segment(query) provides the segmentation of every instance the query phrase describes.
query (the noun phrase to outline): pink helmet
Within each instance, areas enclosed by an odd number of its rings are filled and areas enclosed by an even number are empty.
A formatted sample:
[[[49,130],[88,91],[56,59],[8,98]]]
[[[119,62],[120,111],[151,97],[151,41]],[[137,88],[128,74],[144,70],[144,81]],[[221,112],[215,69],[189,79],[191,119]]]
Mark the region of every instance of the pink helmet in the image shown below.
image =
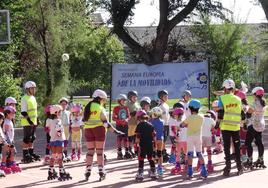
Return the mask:
[[[246,94],[243,92],[239,90],[238,89],[235,95],[239,97],[241,100],[246,99]]]
[[[6,106],[4,109],[4,111],[9,111],[11,113],[16,113],[16,109],[14,107],[10,106]]]
[[[71,107],[71,112],[80,112],[81,110],[81,105],[80,104],[76,104]]]
[[[50,109],[51,105],[47,105],[44,110],[45,114],[50,113]]]
[[[175,115],[182,115],[184,113],[184,109],[182,108],[175,108],[172,113],[173,117]]]
[[[214,110],[208,110],[206,113],[210,114],[214,120],[215,120],[217,116]]]
[[[255,94],[259,96],[263,96],[264,94],[264,89],[261,87],[255,87],[254,89],[253,87],[252,94]]]
[[[146,112],[145,110],[139,110],[138,112],[137,110],[136,117],[139,118],[143,116],[148,114]]]

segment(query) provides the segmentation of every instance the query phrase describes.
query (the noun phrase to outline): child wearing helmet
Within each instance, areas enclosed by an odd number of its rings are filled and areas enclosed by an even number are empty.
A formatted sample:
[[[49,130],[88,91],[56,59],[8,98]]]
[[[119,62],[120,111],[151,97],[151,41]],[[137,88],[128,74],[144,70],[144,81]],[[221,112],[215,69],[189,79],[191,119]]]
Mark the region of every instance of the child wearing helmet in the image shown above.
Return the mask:
[[[71,160],[71,159],[68,155],[68,145],[70,138],[70,129],[71,129],[70,125],[71,121],[70,120],[71,116],[71,112],[68,109],[68,104],[69,100],[65,97],[63,97],[58,101],[59,103],[59,104],[62,108],[62,110],[60,116],[62,123],[62,124],[64,128],[65,138],[66,140],[64,142],[63,159],[64,162],[70,162]]]
[[[169,107],[167,103],[168,99],[168,91],[164,90],[160,90],[158,93],[158,97],[160,101],[159,107],[160,107],[162,111],[162,115],[161,118],[163,119],[164,123],[164,137],[163,154],[163,162],[167,162],[169,159],[169,155],[167,153],[166,149],[165,144],[169,135],[169,126],[168,122],[170,117],[169,111]]]
[[[151,111],[151,117],[152,117],[151,121],[150,121],[153,126],[156,133],[156,144],[155,142],[156,148],[156,156],[158,160],[158,164],[157,171],[158,175],[160,175],[160,177],[163,173],[163,169],[162,167],[163,159],[162,152],[163,148],[163,144],[164,134],[163,135],[164,127],[164,122],[161,118],[162,114],[162,111],[160,107],[154,107]]]
[[[50,138],[51,138],[49,133],[49,129],[46,125],[46,121],[50,118],[50,109],[51,105],[47,105],[44,110],[45,115],[45,119],[44,130],[46,134],[46,141],[45,156],[43,162],[45,164],[49,164],[50,158]]]
[[[155,167],[155,163],[153,159],[153,155],[155,139],[155,132],[154,128],[152,124],[148,122],[149,117],[145,111],[143,110],[142,110],[137,112],[137,117],[139,121],[139,125],[138,123],[135,133],[136,133],[136,141],[139,146],[138,163],[139,169],[138,167],[138,172],[136,176],[136,180],[138,181],[142,181],[144,177],[143,176],[144,164],[144,160],[146,155],[150,165],[149,177],[153,179],[157,179],[156,171]]]
[[[125,159],[132,158],[132,155],[129,150],[130,148],[129,149],[128,136],[128,121],[130,117],[130,115],[128,107],[126,106],[127,96],[124,94],[120,94],[117,98],[118,106],[115,107],[114,106],[112,118],[114,122],[115,120],[116,125],[116,129],[126,134],[122,135],[118,135],[117,138],[117,159],[123,159],[124,156]],[[124,146],[125,150],[125,154],[123,157],[122,151],[122,145]]]
[[[14,125],[12,120],[15,116],[16,110],[14,107],[10,106],[6,106],[4,110],[5,118],[3,125],[4,141],[2,159],[1,166],[1,170],[3,170],[6,174],[13,173],[21,172],[21,168],[16,164],[15,157],[15,153],[16,151],[14,143]]]
[[[187,174],[188,178],[192,178],[193,176],[193,170],[192,163],[194,154],[194,150],[196,152],[198,159],[200,162],[201,168],[201,172],[200,174],[202,178],[206,178],[207,176],[207,172],[206,167],[204,163],[204,159],[202,153],[202,127],[204,119],[204,117],[198,113],[201,106],[201,104],[199,100],[194,99],[189,102],[189,108],[191,112],[191,115],[186,118],[183,122],[181,126],[183,127],[187,126],[187,139],[188,159],[188,170]]]
[[[249,123],[246,140],[247,151],[248,159],[246,167],[253,168],[253,167],[258,168],[267,168],[265,167],[263,157],[264,153],[264,147],[262,139],[262,134],[265,128],[265,124],[264,115],[266,108],[266,102],[264,96],[264,89],[261,87],[257,87],[253,88],[252,93],[254,97],[254,99],[253,103],[251,107],[248,111],[246,115],[249,119]],[[256,144],[258,148],[258,159],[253,164],[253,160],[252,156],[253,152],[252,143],[254,139]]]
[[[219,108],[218,107],[218,100],[214,100],[216,101],[213,101],[211,106],[213,111],[215,112],[216,116],[215,120],[216,124],[214,127],[213,132],[214,137],[215,135],[215,140],[216,146],[213,150],[213,154],[218,154],[222,152],[222,147],[223,149],[222,142],[221,134],[218,118],[218,114],[217,112]]]
[[[170,135],[172,139],[174,136],[174,144],[175,148],[174,149],[175,155],[175,159],[173,163],[175,163],[175,166],[171,169],[171,173],[174,174],[180,174],[182,170],[181,165],[183,165],[184,172],[185,170],[186,172],[187,162],[187,137],[186,132],[187,134],[187,128],[185,127],[180,127],[182,121],[185,119],[184,112],[183,108],[174,108],[172,112],[172,118],[170,118],[170,123],[169,121],[170,127]]]
[[[179,99],[179,103],[183,104],[184,108],[184,115],[187,117],[191,115],[191,112],[188,107],[189,103],[190,99],[191,101],[192,94],[190,90],[184,90],[182,93],[181,97],[183,98],[180,100]]]
[[[4,134],[2,129],[2,125],[4,121],[5,117],[3,113],[1,111],[0,114],[0,159],[2,159],[2,151],[1,153],[3,145],[6,143]],[[0,169],[0,177],[5,177],[6,175],[4,171]]]
[[[207,168],[208,172],[213,172],[214,168],[212,162],[212,149],[211,151],[212,143],[212,132],[216,124],[215,120],[216,116],[215,112],[213,110],[209,110],[204,116],[204,119],[202,127],[202,151],[206,150],[208,158]],[[199,171],[200,169],[200,163],[198,160],[197,170]]]
[[[63,108],[59,105],[52,105],[50,108],[50,116],[51,117],[46,120],[46,127],[48,127],[50,136],[51,137],[50,141],[50,145],[51,153],[49,166],[48,175],[48,180],[52,180],[57,178],[61,181],[63,180],[67,180],[71,179],[71,178],[70,174],[65,171],[63,164],[63,156],[64,141],[66,140],[64,130],[64,128],[61,121],[60,114]],[[59,173],[60,177],[58,178],[57,172],[54,168],[55,160],[57,160],[59,167]]]
[[[17,102],[15,98],[13,97],[7,97],[5,100],[5,106],[11,106],[15,108],[16,110],[16,106]]]
[[[137,101],[138,94],[137,91],[129,91],[127,95],[128,100],[126,105],[128,108],[130,113],[130,117],[128,123],[128,134],[129,150],[132,154],[132,148],[134,145],[134,151],[136,153],[131,155],[134,157],[138,154],[138,149],[135,143],[135,131],[138,123],[137,120],[136,113],[139,109],[140,111],[140,107]]]
[[[82,105],[78,103],[71,106],[71,140],[72,150],[71,159],[74,160],[80,160],[82,148],[81,140],[82,136],[82,128],[83,124],[82,119]],[[75,151],[77,148],[77,156]]]

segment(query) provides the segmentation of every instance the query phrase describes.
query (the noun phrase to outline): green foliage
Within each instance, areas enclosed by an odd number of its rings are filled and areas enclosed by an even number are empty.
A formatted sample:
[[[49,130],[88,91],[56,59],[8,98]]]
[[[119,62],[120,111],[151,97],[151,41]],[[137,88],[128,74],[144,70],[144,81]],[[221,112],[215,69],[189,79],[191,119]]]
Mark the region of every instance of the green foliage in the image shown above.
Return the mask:
[[[234,24],[231,22],[226,22],[226,21],[219,25],[212,25],[210,19],[206,16],[201,16],[202,24],[197,24],[192,27],[192,31],[197,38],[197,45],[201,45],[205,52],[207,57],[209,57],[211,72],[211,82],[212,90],[216,90],[220,89],[223,81],[228,78],[232,78],[236,83],[240,83],[242,80],[248,84],[247,76],[248,64],[244,58],[254,55],[254,44],[250,38],[247,33],[246,26],[242,24]]]

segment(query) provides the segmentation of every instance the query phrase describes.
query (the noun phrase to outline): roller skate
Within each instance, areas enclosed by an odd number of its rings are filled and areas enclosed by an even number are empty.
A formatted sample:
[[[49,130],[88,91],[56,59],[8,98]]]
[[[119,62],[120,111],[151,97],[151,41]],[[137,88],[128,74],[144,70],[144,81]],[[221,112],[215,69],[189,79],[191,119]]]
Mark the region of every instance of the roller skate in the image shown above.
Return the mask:
[[[104,161],[105,163],[109,160],[107,160],[107,157],[104,153],[103,157],[104,155]]]
[[[49,164],[50,162],[50,157],[51,156],[47,155],[44,157],[43,164]]]
[[[180,174],[182,170],[181,167],[180,163],[177,163],[175,167],[171,169],[171,174],[175,175]]]
[[[207,171],[210,173],[214,171],[214,167],[211,160],[209,160],[207,166]]]
[[[123,159],[123,155],[121,150],[118,150],[117,155],[117,159]]]
[[[105,179],[106,175],[106,173],[103,167],[99,167],[99,181],[101,181]]]
[[[132,156],[133,159],[134,157],[135,159],[136,155],[132,150],[132,148],[129,148],[129,151]]]
[[[41,161],[41,156],[36,154],[35,154],[33,149],[29,149],[29,154],[32,158],[34,161]]]
[[[68,172],[66,172],[64,168],[60,168],[60,171],[58,180],[60,181],[71,180],[72,178]]]
[[[21,160],[22,163],[29,163],[34,162],[34,160],[32,156],[28,154],[24,156]]]
[[[128,151],[126,151],[124,157],[126,159],[131,159],[132,157],[131,153]]]
[[[198,159],[197,165],[195,169],[196,172],[199,172],[201,168],[201,165],[199,160]]]
[[[160,176],[164,175],[163,174],[163,169],[161,165],[158,165],[157,170],[157,174]]]
[[[85,175],[85,179],[87,182],[91,174],[91,166],[88,166],[86,169]]]
[[[53,180],[58,178],[57,171],[56,173],[55,169],[50,167],[48,171],[48,176],[47,180]]]
[[[249,158],[248,158],[246,162],[242,163],[244,167],[244,168],[248,170],[248,169],[253,170],[254,165],[253,167],[252,157],[251,157]]]
[[[12,173],[11,168],[7,167],[5,162],[2,162],[1,165],[0,170],[4,171],[5,174],[11,174]]]
[[[218,148],[215,148],[212,153],[216,155],[222,152],[222,150]]]
[[[264,165],[263,157],[259,157],[258,160],[253,163],[253,166],[256,168],[263,168],[263,169],[267,167]]]
[[[168,161],[169,163],[174,164],[176,163],[176,155],[175,154],[171,154]]]
[[[11,169],[12,173],[16,173],[21,172],[21,169],[18,164],[17,165],[15,161],[11,161],[13,162],[10,162],[10,164],[9,168]]]
[[[206,179],[208,175],[207,169],[206,168],[204,164],[202,165],[201,166],[200,178],[202,179]]]
[[[136,175],[135,179],[138,183],[139,182],[143,181],[144,177],[142,168],[141,170],[140,168],[138,172]]]
[[[169,154],[168,155],[165,149],[163,151],[163,162],[166,163],[168,162],[170,157]]]
[[[243,174],[243,170],[244,172],[242,165],[239,167],[238,166],[238,170],[236,174],[237,174],[238,177],[240,175]]]
[[[77,160],[77,157],[75,153],[76,152],[72,153],[71,158],[72,161]]]
[[[158,178],[158,176],[157,176],[155,168],[151,168],[148,173],[150,178],[153,180],[159,179]]]
[[[71,158],[67,155],[64,153],[63,152],[62,159],[63,163],[66,163],[71,162]]]
[[[188,180],[189,178],[189,180],[193,178],[193,169],[192,165],[188,165],[187,178]]]
[[[226,165],[224,169],[222,170],[224,171],[223,174],[224,176],[229,177],[231,168],[231,163],[230,165]]]
[[[0,177],[6,177],[6,175],[4,171],[2,170],[0,170]]]

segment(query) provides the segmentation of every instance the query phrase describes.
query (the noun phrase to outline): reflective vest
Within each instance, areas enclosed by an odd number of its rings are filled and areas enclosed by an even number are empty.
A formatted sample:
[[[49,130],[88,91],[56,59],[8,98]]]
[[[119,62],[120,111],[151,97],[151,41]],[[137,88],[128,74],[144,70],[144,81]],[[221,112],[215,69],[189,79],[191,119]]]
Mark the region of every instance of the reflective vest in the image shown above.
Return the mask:
[[[236,131],[240,130],[241,116],[242,107],[241,100],[240,98],[232,94],[227,94],[220,97],[220,98],[223,104],[224,111],[224,115],[223,119],[220,124],[221,131],[222,130]]]
[[[35,125],[37,125],[37,104],[36,100],[34,96],[24,95],[26,96],[23,96],[22,100],[26,101],[27,105],[27,113],[30,119],[34,124]],[[23,117],[21,119],[21,125],[24,126],[30,126],[29,121],[28,123],[27,118]]]
[[[89,128],[93,128],[101,126],[103,126],[103,122],[101,120],[101,113],[103,110],[104,109],[100,104],[96,103],[92,102],[94,103],[91,103],[90,110],[90,115],[89,119],[85,122],[84,123],[84,127],[85,129]]]

